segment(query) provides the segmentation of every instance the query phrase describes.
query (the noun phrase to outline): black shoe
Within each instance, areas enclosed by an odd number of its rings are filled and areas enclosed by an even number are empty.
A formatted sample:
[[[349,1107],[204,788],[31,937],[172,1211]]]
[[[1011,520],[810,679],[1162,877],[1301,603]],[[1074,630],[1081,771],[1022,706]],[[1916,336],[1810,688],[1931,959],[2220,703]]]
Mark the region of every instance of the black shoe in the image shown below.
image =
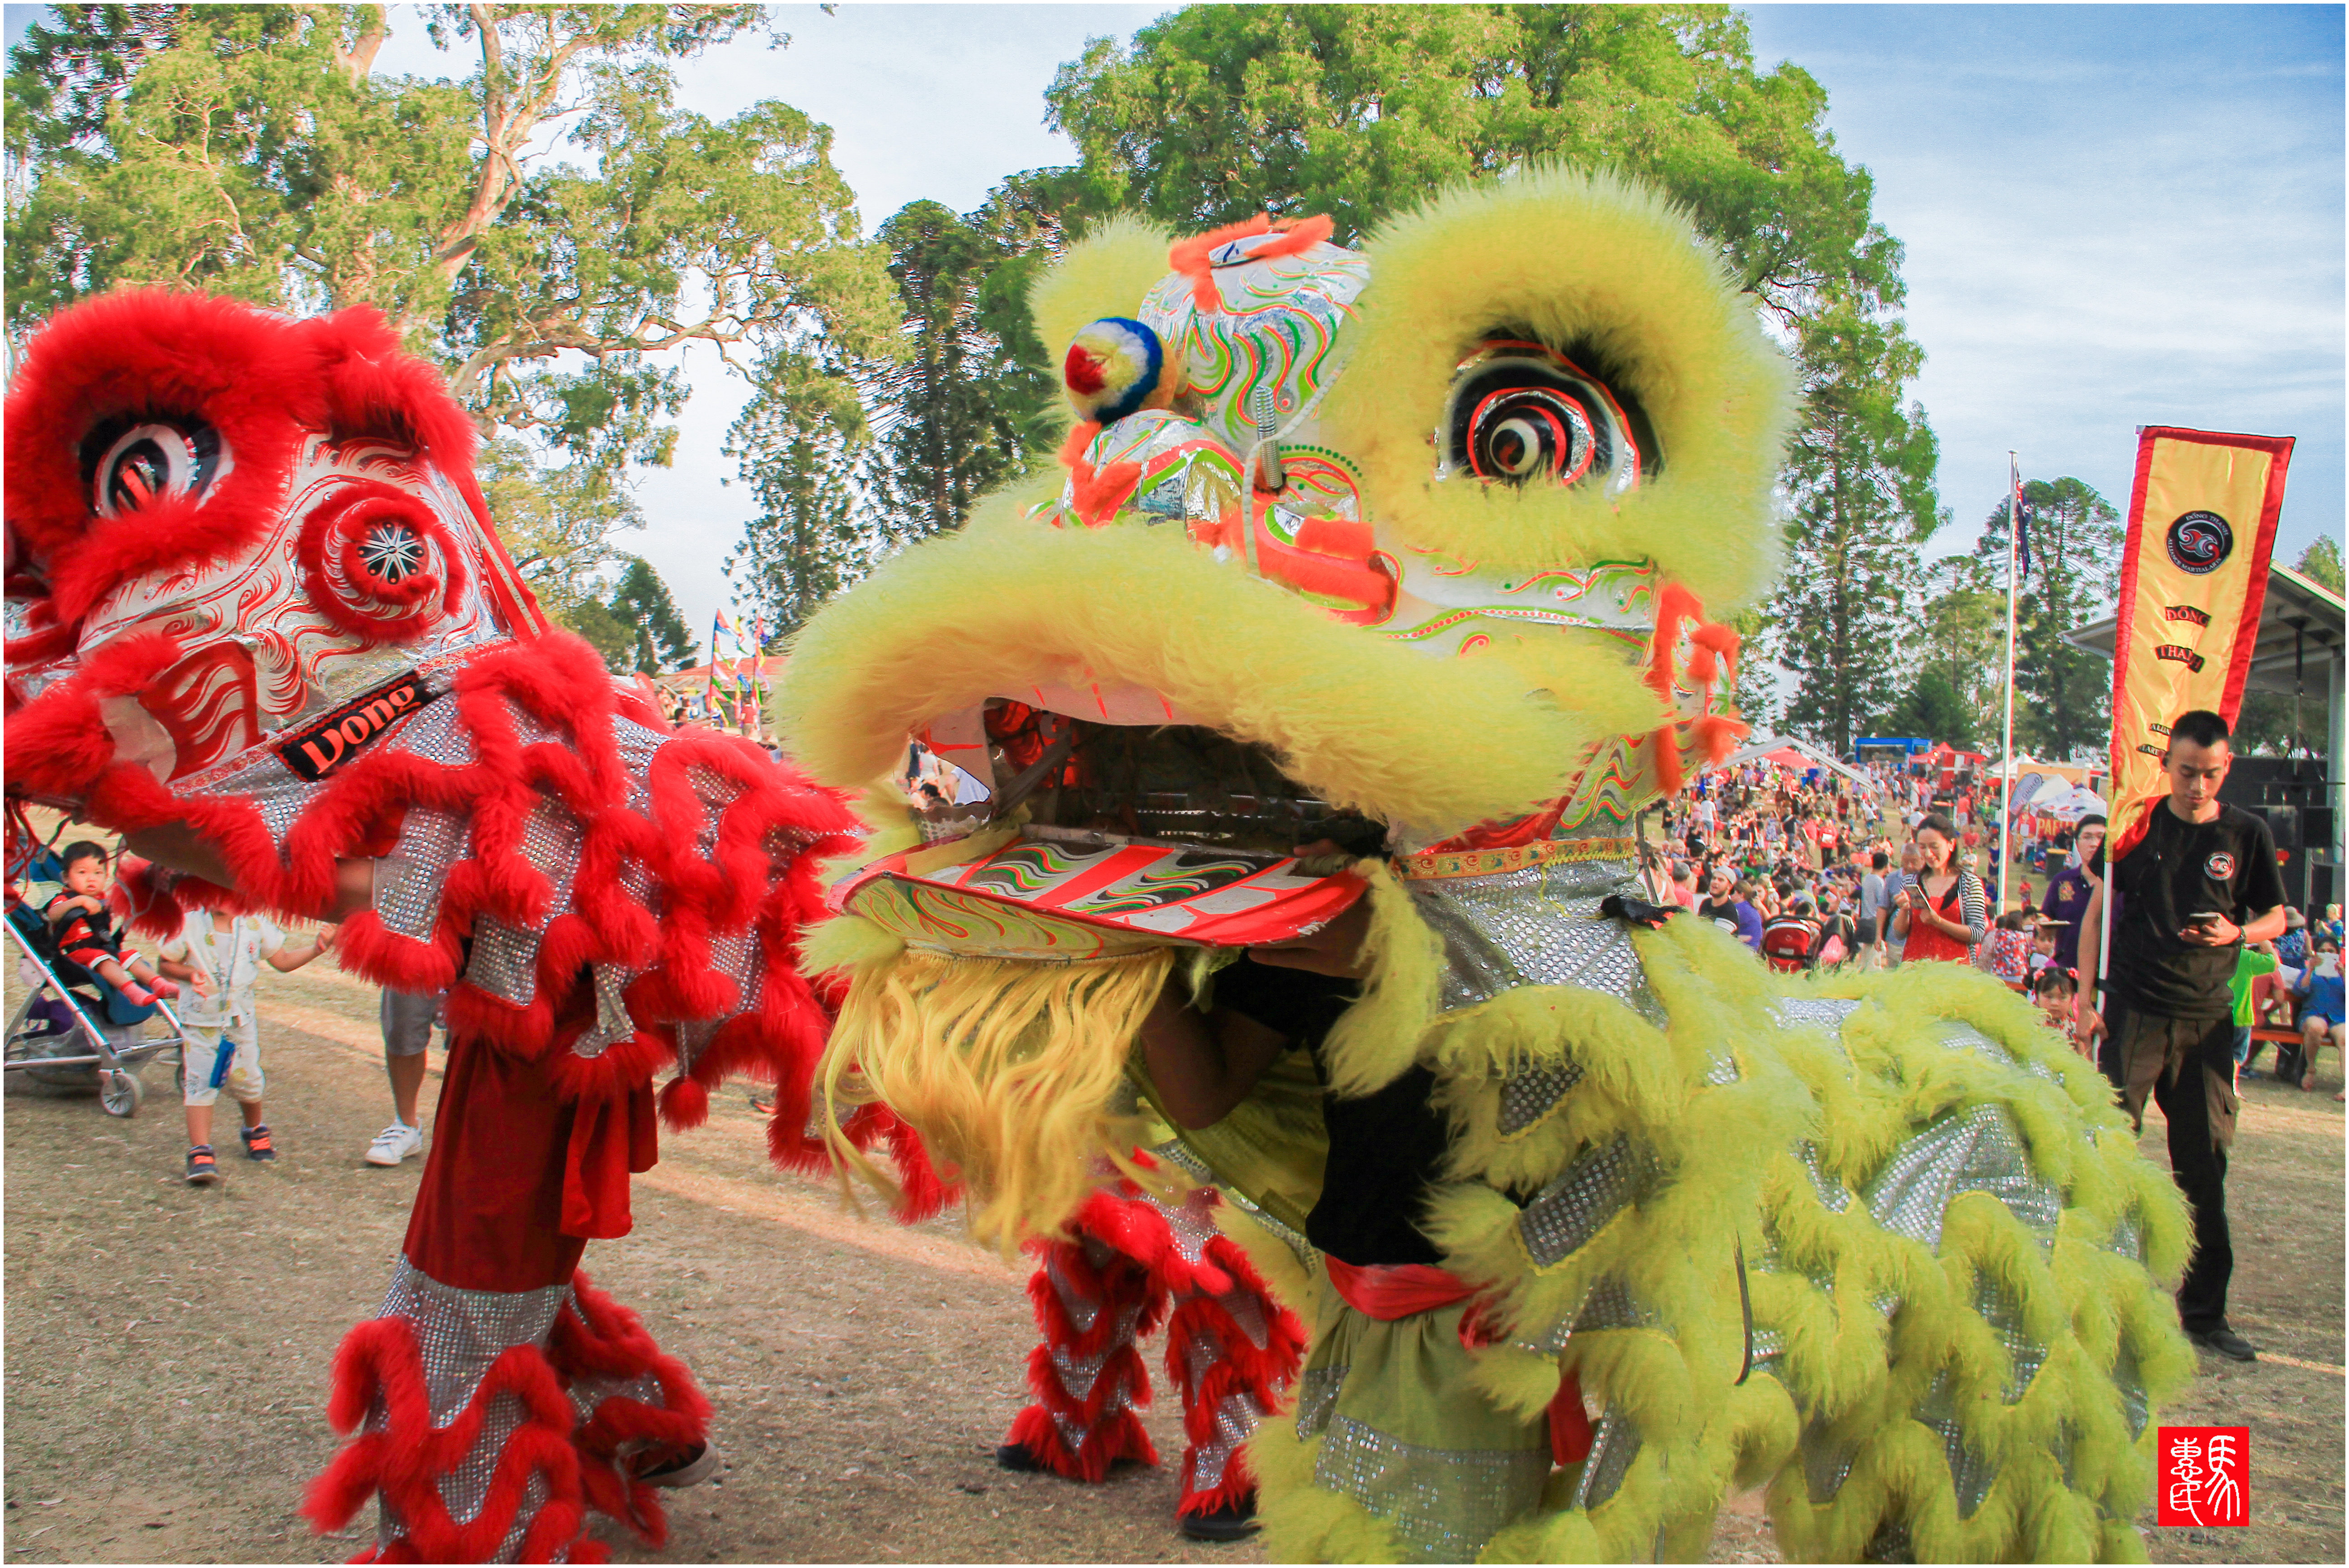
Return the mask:
[[[2250,1363],[2258,1360],[2254,1347],[2230,1328],[2222,1326],[2209,1331],[2189,1331],[2188,1336],[2198,1347],[2239,1362]]]
[[[1023,1443],[1005,1443],[999,1446],[995,1452],[995,1461],[999,1469],[1017,1473],[1035,1473],[1044,1471],[1048,1467]]]
[[[1225,1504],[1208,1512],[1181,1516],[1178,1522],[1179,1532],[1185,1538],[1209,1542],[1231,1542],[1245,1539],[1261,1529],[1256,1519],[1256,1500],[1252,1494],[1240,1501]]]
[[[191,1149],[187,1156],[185,1180],[190,1186],[208,1186],[217,1184],[222,1180],[213,1150],[208,1145],[200,1145]]]
[[[269,1130],[265,1124],[240,1130],[248,1160],[260,1162],[274,1161],[277,1158]]]
[[[705,1442],[688,1451],[647,1469],[634,1472],[634,1480],[656,1488],[679,1489],[694,1486],[714,1474],[722,1463],[722,1456],[714,1444]]]

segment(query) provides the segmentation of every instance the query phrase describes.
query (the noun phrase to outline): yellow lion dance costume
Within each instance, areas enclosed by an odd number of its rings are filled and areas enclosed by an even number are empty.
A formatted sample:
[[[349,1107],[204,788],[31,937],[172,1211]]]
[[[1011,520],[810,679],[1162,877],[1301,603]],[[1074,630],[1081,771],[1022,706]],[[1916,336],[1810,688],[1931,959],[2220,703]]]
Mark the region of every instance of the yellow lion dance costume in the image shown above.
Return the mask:
[[[1643,905],[1634,876],[1639,813],[1741,733],[1722,694],[1736,639],[1713,619],[1764,589],[1774,566],[1771,485],[1792,406],[1789,367],[1681,214],[1616,179],[1539,170],[1434,199],[1352,251],[1328,242],[1328,222],[1247,224],[1186,242],[1114,223],[1074,249],[1031,302],[1080,413],[1059,495],[1000,496],[958,534],[913,548],[820,614],[802,638],[781,703],[798,758],[831,784],[865,788],[919,738],[969,782],[963,804],[868,795],[877,837],[839,875],[807,961],[852,978],[823,1071],[834,1110],[879,1101],[908,1119],[969,1198],[975,1229],[1004,1244],[1058,1234],[1103,1182],[1216,1184],[1221,1222],[1316,1336],[1293,1398],[1248,1445],[1275,1561],[1702,1559],[1726,1492],[1763,1485],[1781,1547],[1799,1559],[2140,1559],[2155,1408],[2190,1377],[2193,1361],[2157,1283],[2183,1261],[2182,1203],[2135,1145],[2101,1078],[1988,977],[1947,965],[1806,982],[1771,975],[1724,933]],[[1222,1121],[1174,1132],[1135,1039],[1170,984],[1207,1004],[1234,952],[1314,932],[1359,898],[1371,909],[1359,995],[1312,1052],[1285,1055]],[[1442,1266],[1356,1267],[1306,1243],[1340,1112],[1416,1083],[1449,1140],[1410,1219]]]

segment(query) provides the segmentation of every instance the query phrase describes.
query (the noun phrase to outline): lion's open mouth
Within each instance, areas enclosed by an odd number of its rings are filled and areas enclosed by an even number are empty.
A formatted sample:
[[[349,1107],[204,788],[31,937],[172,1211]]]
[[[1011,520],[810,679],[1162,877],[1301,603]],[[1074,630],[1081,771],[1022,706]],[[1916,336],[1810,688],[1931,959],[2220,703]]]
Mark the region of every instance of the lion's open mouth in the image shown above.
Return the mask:
[[[1281,772],[1273,749],[1193,724],[1125,725],[1090,721],[1004,698],[992,698],[984,710],[988,798],[957,806],[936,800],[924,806],[934,836],[954,836],[1009,819],[1024,805],[1031,828],[1244,852],[1287,854],[1300,846],[1327,839],[1350,858],[1382,852],[1386,825],[1318,799]]]

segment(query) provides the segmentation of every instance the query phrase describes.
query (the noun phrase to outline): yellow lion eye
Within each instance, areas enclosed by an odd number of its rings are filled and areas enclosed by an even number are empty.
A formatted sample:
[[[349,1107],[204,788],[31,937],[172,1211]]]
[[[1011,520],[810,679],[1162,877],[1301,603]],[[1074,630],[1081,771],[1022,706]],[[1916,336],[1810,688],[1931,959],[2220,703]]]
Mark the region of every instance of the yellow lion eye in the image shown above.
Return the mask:
[[[1635,421],[1601,380],[1539,344],[1500,339],[1490,343],[1463,366],[1453,385],[1440,440],[1446,456],[1439,478],[1463,473],[1478,480],[1517,486],[1543,480],[1568,486],[1595,480],[1615,494],[1632,488],[1652,460],[1634,429]]]

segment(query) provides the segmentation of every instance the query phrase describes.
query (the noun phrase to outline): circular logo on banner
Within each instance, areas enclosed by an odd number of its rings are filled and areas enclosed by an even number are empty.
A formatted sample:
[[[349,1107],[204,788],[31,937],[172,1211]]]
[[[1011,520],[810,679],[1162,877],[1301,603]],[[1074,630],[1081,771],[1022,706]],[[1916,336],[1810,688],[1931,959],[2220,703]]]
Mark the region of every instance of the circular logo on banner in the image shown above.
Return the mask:
[[[2236,859],[2230,852],[2220,851],[2210,855],[2206,861],[2206,874],[2213,881],[2225,882],[2230,880],[2236,869]]]
[[[2173,564],[2180,570],[2195,575],[2207,574],[2220,566],[2230,554],[2234,542],[2231,528],[2222,517],[2209,511],[2197,510],[2182,514],[2169,525],[2166,537],[2167,552]]]

